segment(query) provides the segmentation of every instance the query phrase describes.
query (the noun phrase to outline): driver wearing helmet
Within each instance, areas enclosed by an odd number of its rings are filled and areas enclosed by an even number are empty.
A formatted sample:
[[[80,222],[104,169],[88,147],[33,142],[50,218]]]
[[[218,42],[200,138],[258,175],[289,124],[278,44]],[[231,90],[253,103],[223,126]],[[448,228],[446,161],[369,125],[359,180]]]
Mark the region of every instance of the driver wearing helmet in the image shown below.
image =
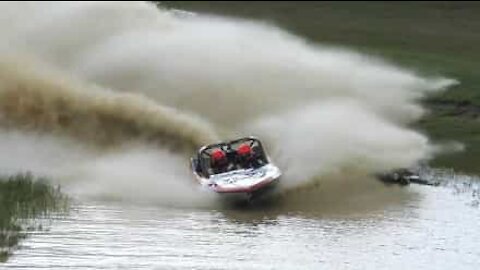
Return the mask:
[[[216,149],[212,152],[211,157],[212,165],[211,165],[214,174],[222,173],[227,171],[229,166],[229,162],[225,152],[219,149]]]

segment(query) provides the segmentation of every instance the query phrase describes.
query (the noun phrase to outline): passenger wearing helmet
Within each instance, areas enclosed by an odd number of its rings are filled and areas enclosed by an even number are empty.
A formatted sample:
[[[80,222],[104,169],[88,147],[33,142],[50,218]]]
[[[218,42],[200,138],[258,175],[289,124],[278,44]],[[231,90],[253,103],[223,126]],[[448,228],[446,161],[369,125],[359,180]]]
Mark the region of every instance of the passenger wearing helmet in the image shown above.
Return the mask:
[[[225,152],[220,149],[216,149],[212,152],[211,156],[211,160],[212,162],[211,166],[214,174],[226,172],[227,171],[229,166],[229,162]]]
[[[258,166],[253,152],[251,147],[247,144],[241,144],[237,149],[237,165],[241,168],[245,169]]]

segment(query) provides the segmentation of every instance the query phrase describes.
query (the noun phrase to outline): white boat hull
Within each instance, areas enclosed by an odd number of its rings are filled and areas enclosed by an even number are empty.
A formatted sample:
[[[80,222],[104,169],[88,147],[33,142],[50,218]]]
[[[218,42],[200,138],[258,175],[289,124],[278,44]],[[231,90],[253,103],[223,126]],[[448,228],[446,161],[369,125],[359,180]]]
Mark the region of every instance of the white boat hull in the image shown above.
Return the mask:
[[[243,194],[249,196],[255,193],[274,186],[278,182],[281,175],[280,170],[275,166],[270,163],[259,168],[245,169],[233,171],[221,174],[214,175],[209,178],[203,178],[196,174],[196,177],[203,189],[220,194]]]

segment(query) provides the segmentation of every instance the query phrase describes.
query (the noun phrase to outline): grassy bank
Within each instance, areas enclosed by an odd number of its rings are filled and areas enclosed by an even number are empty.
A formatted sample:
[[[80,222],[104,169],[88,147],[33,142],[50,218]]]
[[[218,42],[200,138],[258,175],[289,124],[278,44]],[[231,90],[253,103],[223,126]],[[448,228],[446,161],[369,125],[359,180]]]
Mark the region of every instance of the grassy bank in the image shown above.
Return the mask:
[[[43,215],[47,215],[52,211],[64,210],[66,206],[66,199],[58,189],[54,188],[47,183],[46,179],[36,178],[29,174],[20,174],[18,175],[0,177],[0,262],[4,262],[22,239],[26,236],[25,232],[34,228],[31,221]]]
[[[344,47],[381,57],[396,64],[413,70],[425,76],[434,76],[438,75],[458,80],[460,84],[443,93],[430,97],[424,102],[433,112],[425,120],[418,123],[417,128],[423,130],[438,141],[458,140],[466,145],[466,151],[445,156],[441,156],[434,161],[434,166],[445,166],[469,173],[480,173],[480,117],[476,112],[480,106],[480,33],[480,2],[474,2],[331,2],[269,2],[215,1],[207,2],[185,1],[165,1],[160,4],[166,7],[191,11],[247,18],[270,22],[308,39],[312,42]],[[472,110],[460,114],[458,108],[467,104]]]

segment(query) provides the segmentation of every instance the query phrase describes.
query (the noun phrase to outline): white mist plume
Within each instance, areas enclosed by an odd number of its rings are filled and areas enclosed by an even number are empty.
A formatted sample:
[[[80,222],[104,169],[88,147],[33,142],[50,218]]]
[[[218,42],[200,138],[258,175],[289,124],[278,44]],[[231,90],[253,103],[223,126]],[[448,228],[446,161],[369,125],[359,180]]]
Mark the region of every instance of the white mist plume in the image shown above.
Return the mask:
[[[252,124],[251,129],[261,136],[267,138],[272,146],[272,155],[284,168],[285,178],[290,180],[285,184],[292,186],[300,184],[313,178],[318,175],[341,174],[342,169],[366,173],[377,172],[394,168],[410,167],[412,162],[429,158],[433,150],[425,136],[393,124],[367,110],[356,102],[344,100],[332,100],[327,102],[318,102],[306,104],[305,108],[300,110],[288,111],[283,114],[262,118]]]
[[[451,84],[450,80],[426,80],[411,73],[383,63],[379,60],[349,52],[309,45],[306,41],[272,26],[245,21],[199,16],[187,18],[177,18],[152,4],[142,3],[123,3],[92,2],[83,4],[51,4],[47,7],[41,3],[31,3],[31,9],[40,11],[33,15],[34,23],[24,23],[22,17],[19,27],[9,42],[18,50],[22,49],[58,66],[66,68],[78,75],[113,89],[131,92],[141,92],[180,109],[198,112],[224,125],[249,120],[260,113],[283,110],[287,107],[303,106],[305,99],[351,97],[361,100],[386,117],[407,121],[416,120],[421,114],[422,108],[414,103],[427,92],[441,89]]]
[[[188,164],[188,159],[180,155],[163,150],[153,149],[146,146],[136,146],[102,156],[96,159],[90,160],[79,166],[72,176],[76,181],[68,187],[78,196],[109,199],[133,201],[139,203],[155,203],[168,204],[176,206],[206,206],[214,201],[214,197],[204,193],[194,184]]]
[[[411,165],[431,156],[432,150],[427,138],[405,127],[409,123],[418,119],[424,113],[418,101],[428,93],[444,89],[455,82],[447,79],[426,79],[378,60],[354,53],[310,44],[304,40],[275,27],[259,23],[198,15],[186,18],[179,18],[164,10],[160,10],[153,4],[141,2],[81,2],[75,3],[0,3],[0,22],[10,22],[0,24],[0,34],[5,41],[2,50],[32,55],[79,78],[113,90],[144,95],[158,102],[183,112],[193,113],[213,123],[227,137],[253,134],[265,139],[276,159],[286,168],[286,182],[293,186],[318,176],[352,166],[365,171],[373,171]],[[100,182],[107,177],[108,171],[93,166],[91,178]],[[175,163],[168,155],[164,163]],[[145,159],[136,158],[149,165],[147,153]]]
[[[64,190],[76,197],[78,196],[97,199],[122,200],[134,201],[138,203],[146,202],[164,204],[173,204],[177,206],[206,206],[214,201],[212,197],[200,192],[197,186],[190,181],[186,181],[190,176],[188,161],[184,156],[164,150],[154,149],[147,145],[130,144],[111,151],[102,151],[63,137],[41,134],[27,134],[15,131],[0,130],[0,148],[2,152],[0,156],[0,172],[5,175],[28,171],[37,176],[45,176],[50,177],[54,184],[60,184]]]

